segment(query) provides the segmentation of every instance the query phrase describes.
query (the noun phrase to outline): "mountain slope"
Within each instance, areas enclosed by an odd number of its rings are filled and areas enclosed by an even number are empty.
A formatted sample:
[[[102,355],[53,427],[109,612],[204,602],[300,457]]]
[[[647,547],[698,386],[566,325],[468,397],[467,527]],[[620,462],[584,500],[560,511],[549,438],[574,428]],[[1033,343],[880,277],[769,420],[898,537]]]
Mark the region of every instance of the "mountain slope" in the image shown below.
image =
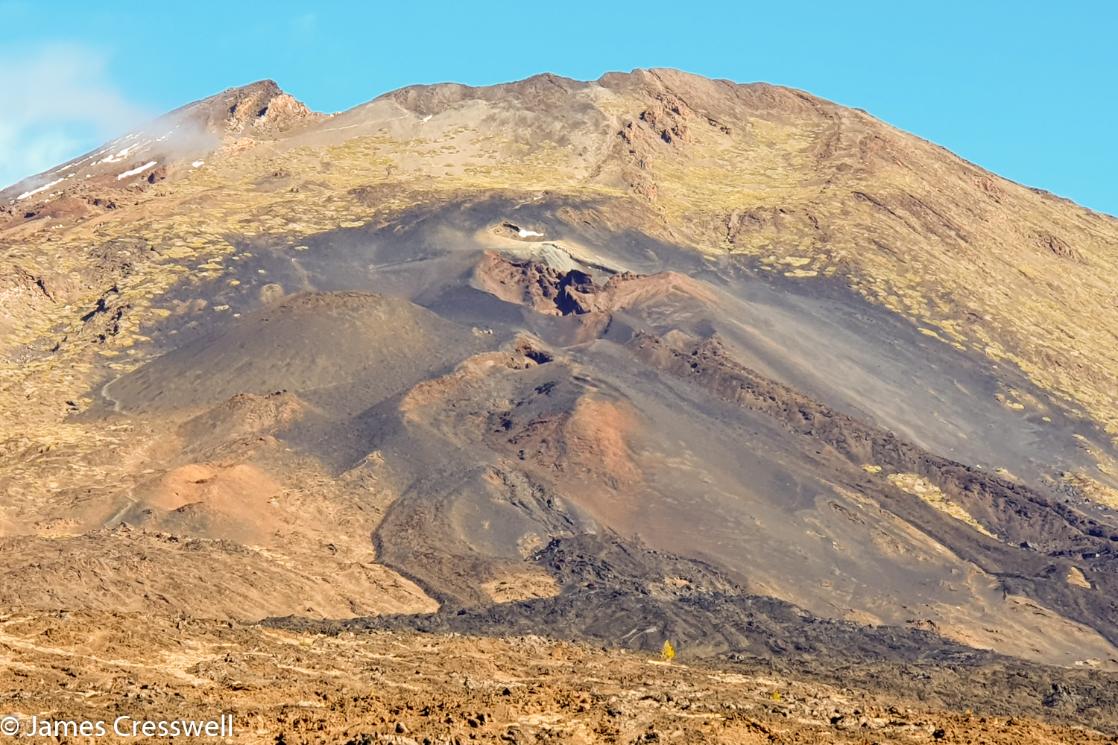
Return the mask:
[[[63,544],[114,588],[114,606],[254,620],[269,615],[346,617],[439,612],[489,634],[493,619],[652,649],[669,636],[709,653],[733,653],[747,633],[707,639],[704,623],[741,628],[741,605],[765,596],[870,633],[875,627],[941,635],[944,640],[1047,663],[1107,668],[1118,664],[1115,351],[1118,221],[997,177],[864,114],[785,88],[714,81],[663,69],[577,82],[546,75],[487,89],[442,84],[402,89],[335,116],[314,115],[269,82],[236,89],[167,115],[190,124],[96,169],[120,142],[74,162],[72,177],[49,174],[3,191],[0,351],[0,431],[4,605],[15,607],[105,606],[87,593],[37,592],[35,574],[76,583],[45,558]],[[257,572],[251,604],[195,601],[144,586],[167,577],[203,597],[207,574]],[[573,627],[561,619],[578,609],[602,609],[602,593],[625,612]],[[119,558],[135,550],[153,558],[140,569]],[[643,620],[652,637],[628,635]]]

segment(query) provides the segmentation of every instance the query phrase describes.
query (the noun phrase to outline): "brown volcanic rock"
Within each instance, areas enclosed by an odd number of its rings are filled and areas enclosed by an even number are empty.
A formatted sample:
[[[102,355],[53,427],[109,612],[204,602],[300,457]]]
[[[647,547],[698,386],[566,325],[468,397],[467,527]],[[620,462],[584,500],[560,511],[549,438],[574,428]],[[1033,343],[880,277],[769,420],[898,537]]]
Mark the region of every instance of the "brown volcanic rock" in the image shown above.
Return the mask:
[[[9,609],[110,608],[248,620],[274,615],[350,618],[400,612],[397,628],[554,634],[655,651],[668,630],[697,654],[758,654],[776,661],[842,644],[845,670],[862,687],[881,669],[894,684],[914,684],[903,666],[928,662],[926,695],[978,680],[973,696],[995,696],[1003,710],[1109,722],[1102,699],[1043,669],[962,648],[964,644],[1100,676],[1115,665],[1116,472],[1113,333],[1115,220],[1009,182],[861,113],[795,91],[649,69],[584,83],[548,76],[486,89],[444,84],[403,89],[333,117],[314,116],[268,81],[221,93],[3,194],[1,309],[0,381],[1,603]],[[421,732],[404,695],[391,718],[342,737]],[[728,713],[710,725],[734,740],[769,734]],[[852,708],[836,720],[796,709],[842,738]],[[607,707],[588,732],[620,737]],[[443,703],[490,735],[489,724],[444,697]],[[965,737],[962,716],[944,721],[942,738]],[[578,707],[525,712],[575,721]],[[881,737],[934,737],[916,724]],[[494,656],[516,655],[516,645],[488,641]],[[642,725],[685,717],[683,707]],[[810,742],[816,730],[781,732]],[[189,674],[222,668],[211,659]]]
[[[536,312],[551,315],[563,315],[617,312],[633,306],[669,299],[673,296],[689,297],[700,303],[714,303],[715,295],[699,283],[678,272],[668,272],[647,276],[624,272],[610,275],[604,283],[598,284],[591,275],[578,269],[561,270],[534,259],[519,260],[487,251],[474,270],[472,278],[475,286],[507,302],[526,305]]]
[[[242,87],[231,89],[187,109],[182,112],[204,123],[204,127],[210,131],[241,133],[250,128],[257,131],[276,134],[294,127],[311,123],[320,117],[290,95],[282,91],[274,81],[266,80]],[[221,116],[224,108],[225,118]]]
[[[516,261],[488,251],[474,271],[474,281],[478,287],[508,302],[525,304],[537,312],[552,315],[564,315],[566,310],[571,309],[570,296],[567,290],[568,274],[531,260]]]
[[[382,612],[429,612],[438,607],[419,587],[374,563],[359,564],[320,557],[312,570],[300,569],[296,560],[276,561],[275,555],[226,540],[193,538],[185,535],[120,527],[76,537],[48,540],[26,537],[0,539],[0,547],[6,555],[14,551],[35,568],[33,578],[27,575],[26,564],[16,569],[6,560],[0,569],[3,579],[0,601],[7,608],[35,608],[59,611],[76,608],[175,615],[192,606],[198,609],[196,616],[250,621],[275,612],[331,618]]]
[[[1101,708],[1106,690],[1080,672],[1055,685],[1011,669],[1028,693],[1013,702],[1000,694],[1000,679],[962,671],[929,681],[922,692],[883,690],[887,681],[913,680],[902,670],[877,669],[881,682],[873,692],[853,692],[845,681],[830,681],[815,673],[744,664],[663,664],[647,655],[612,652],[530,636],[498,640],[474,637],[385,632],[329,635],[182,619],[167,619],[116,613],[69,613],[8,615],[0,628],[0,646],[12,663],[0,670],[0,707],[22,718],[49,713],[52,719],[103,720],[109,725],[120,714],[116,703],[126,695],[130,714],[137,719],[208,719],[231,713],[236,741],[245,743],[306,742],[348,743],[474,740],[480,742],[658,742],[675,735],[681,742],[741,744],[786,743],[942,742],[998,745],[1103,744],[1113,738],[1076,720],[1074,711],[1061,708],[1070,700]],[[1045,690],[1061,703],[1057,709],[1043,705]],[[107,742],[129,741],[109,734]],[[75,686],[89,695],[73,696]]]

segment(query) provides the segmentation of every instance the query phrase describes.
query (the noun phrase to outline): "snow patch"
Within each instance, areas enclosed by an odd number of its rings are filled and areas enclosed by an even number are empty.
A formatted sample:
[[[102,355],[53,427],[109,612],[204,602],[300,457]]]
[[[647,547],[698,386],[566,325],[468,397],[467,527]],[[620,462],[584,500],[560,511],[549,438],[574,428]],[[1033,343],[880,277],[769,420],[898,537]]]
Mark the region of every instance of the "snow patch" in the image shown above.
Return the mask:
[[[36,194],[40,193],[61,182],[64,178],[59,178],[35,189],[23,193],[16,197],[16,201],[20,201]]]
[[[117,152],[99,160],[94,165],[105,163],[113,163],[118,162],[126,158],[132,151],[150,144],[150,139],[140,143],[136,143],[123,148]]]
[[[205,164],[203,160],[196,160],[191,163],[192,168],[198,168]]]
[[[141,173],[157,165],[157,161],[149,161],[149,162],[141,166],[125,171],[117,176],[117,180],[121,180]]]
[[[518,231],[518,236],[522,238],[535,237],[543,237],[544,234],[536,231],[520,228]]]

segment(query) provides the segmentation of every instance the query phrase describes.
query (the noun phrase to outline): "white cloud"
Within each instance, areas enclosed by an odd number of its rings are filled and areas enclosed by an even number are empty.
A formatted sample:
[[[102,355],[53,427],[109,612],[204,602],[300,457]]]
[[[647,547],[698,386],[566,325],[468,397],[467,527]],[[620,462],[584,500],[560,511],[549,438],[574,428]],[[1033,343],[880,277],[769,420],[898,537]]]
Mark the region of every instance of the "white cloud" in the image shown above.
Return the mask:
[[[112,82],[107,72],[105,55],[85,46],[70,44],[50,44],[20,53],[8,51],[0,53],[0,69],[15,71],[0,89],[0,187],[57,165],[150,118],[144,110],[127,99]]]

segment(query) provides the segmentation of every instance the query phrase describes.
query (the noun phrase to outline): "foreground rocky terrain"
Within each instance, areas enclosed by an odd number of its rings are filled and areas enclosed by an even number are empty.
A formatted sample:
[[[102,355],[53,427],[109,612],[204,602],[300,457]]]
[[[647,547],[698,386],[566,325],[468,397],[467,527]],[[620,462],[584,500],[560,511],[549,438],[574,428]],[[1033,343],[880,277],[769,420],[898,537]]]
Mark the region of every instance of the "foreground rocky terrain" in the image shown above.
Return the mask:
[[[36,623],[95,641],[103,629],[175,628],[182,645],[226,645],[227,656],[263,654],[256,676],[274,676],[278,651],[303,644],[400,645],[404,650],[488,648],[497,666],[532,678],[531,655],[575,655],[599,675],[565,670],[525,711],[564,739],[653,740],[613,719],[596,697],[580,720],[559,704],[600,679],[622,692],[629,669],[650,675],[659,707],[679,676],[743,675],[742,685],[763,699],[756,666],[786,666],[796,685],[882,699],[863,713],[923,700],[930,708],[872,736],[817,713],[757,709],[758,725],[794,738],[918,739],[937,710],[947,737],[1071,737],[1032,723],[1020,730],[967,717],[966,710],[1113,732],[1118,662],[1118,402],[1116,392],[1118,220],[1005,180],[868,116],[792,90],[651,70],[580,82],[545,75],[490,89],[445,85],[405,88],[338,115],[315,114],[267,81],[191,104],[92,153],[0,193],[0,607],[11,621],[6,653],[35,651]],[[242,690],[217,668],[203,688],[177,691],[195,706],[236,696],[272,739],[283,697]],[[431,697],[468,706],[437,660],[391,706]],[[386,716],[377,707],[329,695],[336,726]],[[367,681],[348,659],[305,666],[309,680]],[[638,722],[665,738],[696,718],[662,706]],[[736,742],[769,735],[740,718],[701,725]],[[683,668],[649,664],[666,640],[680,647]],[[47,689],[31,687],[19,710],[56,706]],[[13,696],[31,683],[18,663],[2,674]],[[722,709],[721,687],[695,681]],[[70,672],[95,676],[97,655]]]
[[[886,693],[887,681],[826,682],[810,670],[747,660],[730,663],[668,664],[655,657],[549,641],[536,636],[503,639],[406,633],[312,634],[197,620],[157,620],[112,614],[65,613],[45,615],[8,614],[0,622],[0,656],[6,671],[0,682],[0,712],[62,720],[114,720],[124,709],[133,719],[206,719],[232,713],[236,741],[251,743],[547,743],[551,742],[686,743],[984,743],[998,745],[1114,742],[1114,737],[1075,723],[1068,700],[1092,696],[1086,676],[1053,686],[1050,679],[1021,678],[1012,695],[1001,684],[1015,672],[1002,669],[987,677],[914,666],[906,677],[927,682]],[[1118,722],[1114,700],[1093,699],[1111,724]]]

